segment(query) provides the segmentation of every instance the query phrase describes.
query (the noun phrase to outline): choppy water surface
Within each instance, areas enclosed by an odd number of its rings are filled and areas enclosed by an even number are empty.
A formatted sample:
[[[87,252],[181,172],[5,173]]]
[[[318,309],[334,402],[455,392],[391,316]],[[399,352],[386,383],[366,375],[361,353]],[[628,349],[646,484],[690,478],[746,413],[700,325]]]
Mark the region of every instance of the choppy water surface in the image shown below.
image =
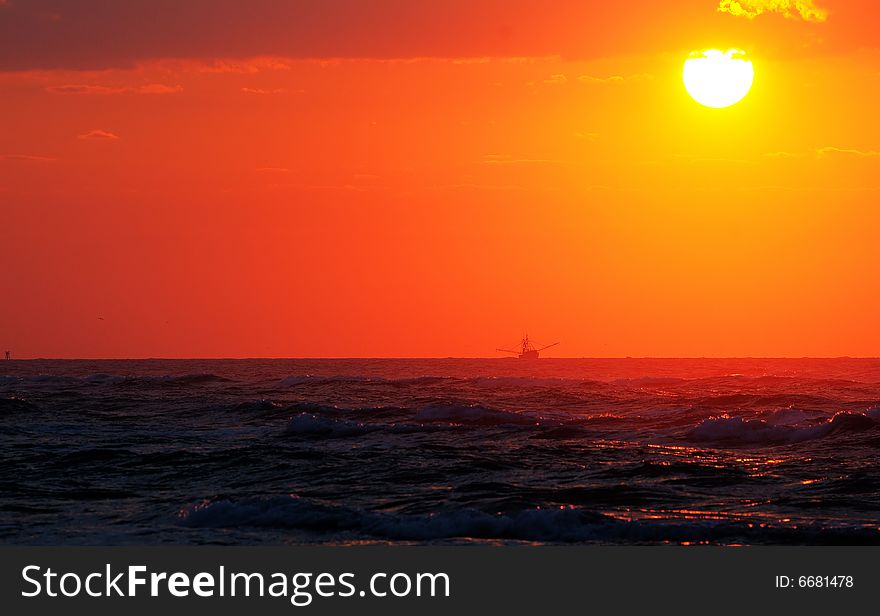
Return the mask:
[[[6,361],[0,364],[0,542],[42,544],[471,542],[803,544],[880,544],[880,360],[447,360]]]

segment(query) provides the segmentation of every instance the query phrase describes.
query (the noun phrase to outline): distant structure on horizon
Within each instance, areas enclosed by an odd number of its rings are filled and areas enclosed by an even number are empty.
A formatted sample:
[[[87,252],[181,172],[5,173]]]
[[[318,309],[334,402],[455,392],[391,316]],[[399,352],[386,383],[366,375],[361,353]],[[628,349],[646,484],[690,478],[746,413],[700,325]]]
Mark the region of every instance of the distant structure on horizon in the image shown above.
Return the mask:
[[[520,359],[539,359],[539,352],[551,347],[561,344],[557,342],[538,348],[536,348],[529,339],[528,334],[527,334],[522,338],[520,349],[516,350],[498,348],[497,351],[514,354]]]
[[[5,358],[6,360],[10,360],[11,358],[11,351],[7,351],[9,350],[5,351]]]

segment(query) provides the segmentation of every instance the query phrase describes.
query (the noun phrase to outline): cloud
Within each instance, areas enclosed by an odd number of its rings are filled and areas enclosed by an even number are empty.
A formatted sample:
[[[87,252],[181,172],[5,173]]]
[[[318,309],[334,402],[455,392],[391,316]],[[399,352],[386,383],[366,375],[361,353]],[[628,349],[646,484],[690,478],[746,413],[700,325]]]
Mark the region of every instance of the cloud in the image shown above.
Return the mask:
[[[172,86],[156,83],[152,84],[148,84],[129,90],[139,94],[168,94],[180,92],[184,89],[179,85]]]
[[[220,74],[253,74],[261,72],[274,70],[276,71],[289,70],[291,66],[290,62],[282,58],[274,57],[254,57],[240,60],[218,59],[207,61],[197,62],[195,67],[198,72]]]
[[[624,77],[617,75],[613,75],[606,78],[595,77],[588,75],[582,75],[577,78],[578,82],[589,83],[612,84],[622,83],[624,81]]]
[[[762,157],[769,158],[777,158],[781,159],[786,158],[798,158],[804,155],[785,151],[775,151],[773,152],[768,152],[761,154]]]
[[[625,82],[652,79],[652,76],[646,73],[641,73],[628,76],[614,75],[606,77],[600,77],[584,74],[575,78],[579,83],[593,84],[619,85]],[[564,74],[554,74],[543,80],[544,83],[554,85],[563,85],[569,82],[568,77]],[[534,85],[533,81],[527,85]]]
[[[806,21],[815,22],[826,22],[828,12],[814,5],[813,0],[720,0],[718,11],[752,19],[766,12],[781,14],[787,18],[800,18]]]
[[[114,87],[98,85],[84,84],[72,84],[46,87],[46,91],[52,94],[89,95],[111,95],[131,93],[136,94],[167,94],[179,92],[184,89],[179,85],[171,86],[157,83],[138,86]]]
[[[242,87],[240,91],[246,94],[263,95],[278,94],[283,92],[284,90],[281,88],[268,89],[258,88]]]
[[[292,3],[273,0],[75,0],[10,0],[0,14],[0,71],[129,69],[158,62],[199,63],[206,72],[251,72],[285,68],[285,64],[300,60],[441,58],[455,60],[490,58],[521,59],[555,57],[576,60],[650,54],[677,49],[693,34],[693,25],[712,18],[713,9],[747,18],[770,12],[817,22],[826,19],[825,3],[834,7],[834,21],[823,33],[821,49],[836,52],[876,46],[876,1],[866,0],[832,3],[828,0],[618,0],[611,2],[585,2],[581,0],[552,0],[546,3],[529,0],[446,0],[441,11],[433,3],[408,0],[301,0]],[[800,57],[807,33],[781,33],[774,45]],[[252,63],[252,58],[275,58],[274,62]],[[57,22],[45,17],[53,14],[63,15]]]
[[[100,129],[96,129],[85,133],[78,135],[78,139],[89,140],[115,140],[119,139],[119,136],[111,132]]]
[[[96,85],[60,85],[46,87],[46,91],[52,94],[117,94],[122,92],[122,89]]]
[[[43,156],[20,154],[8,154],[6,155],[0,155],[0,160],[2,160],[32,162],[42,163],[43,162],[52,162],[57,160],[56,158]]]
[[[849,149],[827,146],[816,150],[817,157],[823,157],[835,155],[845,155],[861,157],[876,157],[880,156],[880,151],[869,150]]]
[[[546,4],[531,0],[447,0],[439,11],[435,3],[406,0],[299,0],[290,3],[273,0],[75,0],[11,0],[10,10],[0,10],[0,70],[66,69],[81,70],[126,69],[157,61],[191,61],[203,63],[206,71],[249,72],[273,67],[251,65],[249,58],[285,58],[291,60],[465,58],[530,58],[554,56],[579,59],[646,53],[680,43],[679,29],[705,13],[707,0],[584,2],[580,0],[553,0]],[[59,21],[46,20],[45,15],[62,15]]]
[[[555,74],[544,80],[544,83],[551,84],[559,84],[559,85],[567,83],[568,80],[565,74]]]
[[[842,148],[831,146],[827,146],[800,152],[778,151],[764,153],[760,156],[767,158],[785,159],[806,158],[814,156],[817,158],[844,157],[850,157],[869,158],[880,157],[880,151],[870,150],[862,150],[851,148]]]
[[[602,84],[617,85],[622,84],[627,81],[634,81],[649,80],[653,78],[652,75],[645,73],[641,73],[624,77],[620,75],[613,75],[606,77],[598,77],[590,75],[581,75],[577,77],[577,80],[582,83],[595,84]]]

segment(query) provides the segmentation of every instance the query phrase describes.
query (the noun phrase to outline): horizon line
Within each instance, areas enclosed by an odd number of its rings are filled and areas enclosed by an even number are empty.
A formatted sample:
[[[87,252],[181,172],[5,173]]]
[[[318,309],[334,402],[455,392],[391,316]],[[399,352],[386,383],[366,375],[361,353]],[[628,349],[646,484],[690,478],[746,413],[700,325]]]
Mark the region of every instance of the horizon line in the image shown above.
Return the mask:
[[[170,357],[152,356],[130,357],[35,357],[0,359],[0,362],[11,361],[252,361],[256,360],[275,361],[294,360],[298,361],[319,360],[380,360],[384,361],[405,360],[513,360],[531,364],[535,359],[522,360],[513,356],[337,356],[214,356]],[[739,356],[729,355],[691,355],[683,356],[651,355],[635,356],[559,356],[539,357],[536,361],[547,360],[841,360],[845,359],[862,360],[880,360],[880,356],[846,355],[780,355],[776,356],[746,355]]]

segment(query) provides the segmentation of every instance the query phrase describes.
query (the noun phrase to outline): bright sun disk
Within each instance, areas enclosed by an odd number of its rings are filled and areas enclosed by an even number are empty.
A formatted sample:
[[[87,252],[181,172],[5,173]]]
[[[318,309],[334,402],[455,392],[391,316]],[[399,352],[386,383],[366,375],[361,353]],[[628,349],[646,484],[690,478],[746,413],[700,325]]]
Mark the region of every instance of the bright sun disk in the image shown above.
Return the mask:
[[[722,108],[730,106],[740,101],[748,94],[754,79],[754,69],[751,61],[745,58],[745,52],[733,48],[725,52],[713,49],[691,54],[684,64],[683,79],[686,90],[694,100],[705,106],[713,108]]]

